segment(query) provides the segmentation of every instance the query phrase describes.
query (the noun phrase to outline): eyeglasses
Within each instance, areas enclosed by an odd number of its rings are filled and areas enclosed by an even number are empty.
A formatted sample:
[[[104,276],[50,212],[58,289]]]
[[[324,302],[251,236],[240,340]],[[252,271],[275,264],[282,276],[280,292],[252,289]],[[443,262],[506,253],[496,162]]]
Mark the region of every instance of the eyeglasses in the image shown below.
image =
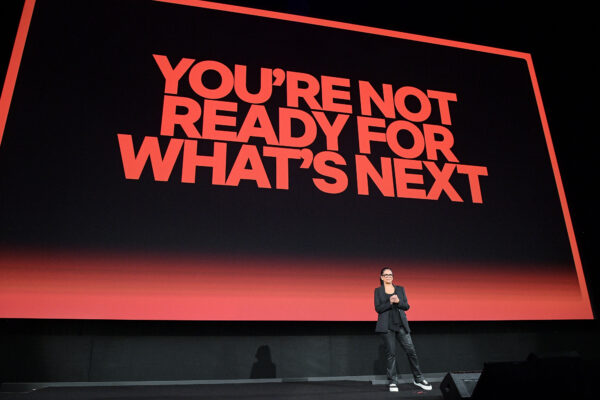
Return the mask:
[[[384,274],[381,276],[386,277],[393,277],[393,274]]]

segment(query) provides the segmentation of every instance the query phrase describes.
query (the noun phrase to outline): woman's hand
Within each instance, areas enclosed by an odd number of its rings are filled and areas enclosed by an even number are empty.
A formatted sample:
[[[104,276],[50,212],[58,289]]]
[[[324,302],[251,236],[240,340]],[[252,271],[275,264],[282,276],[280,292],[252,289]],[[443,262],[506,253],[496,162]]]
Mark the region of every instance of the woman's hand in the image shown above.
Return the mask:
[[[399,303],[399,299],[397,295],[395,294],[390,297],[390,303]]]

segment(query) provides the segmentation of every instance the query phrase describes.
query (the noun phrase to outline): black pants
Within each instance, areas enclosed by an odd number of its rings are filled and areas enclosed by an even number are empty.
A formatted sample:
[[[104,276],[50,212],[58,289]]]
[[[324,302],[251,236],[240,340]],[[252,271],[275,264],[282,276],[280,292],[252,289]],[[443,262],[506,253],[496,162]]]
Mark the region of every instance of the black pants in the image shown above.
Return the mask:
[[[397,349],[396,343],[399,341],[407,355],[413,376],[417,381],[423,378],[418,361],[415,348],[410,335],[405,329],[401,327],[399,332],[388,330],[388,333],[380,333],[385,345],[387,365],[387,373],[388,377],[393,383],[397,383],[398,379],[396,363]]]

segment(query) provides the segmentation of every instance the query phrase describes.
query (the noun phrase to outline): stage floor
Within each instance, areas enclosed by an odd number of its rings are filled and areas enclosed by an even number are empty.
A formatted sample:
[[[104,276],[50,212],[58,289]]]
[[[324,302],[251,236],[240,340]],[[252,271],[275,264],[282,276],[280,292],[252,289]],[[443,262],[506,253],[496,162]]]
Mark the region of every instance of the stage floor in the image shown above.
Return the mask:
[[[425,391],[411,384],[400,384],[398,393],[390,393],[385,385],[374,385],[369,382],[343,381],[334,382],[294,382],[272,383],[220,384],[144,386],[67,387],[50,387],[23,393],[0,393],[0,400],[118,400],[141,399],[160,400],[215,399],[224,400],[257,399],[332,400],[396,399],[418,399],[422,398],[433,399],[443,399],[439,386],[440,382],[432,382],[433,390]]]

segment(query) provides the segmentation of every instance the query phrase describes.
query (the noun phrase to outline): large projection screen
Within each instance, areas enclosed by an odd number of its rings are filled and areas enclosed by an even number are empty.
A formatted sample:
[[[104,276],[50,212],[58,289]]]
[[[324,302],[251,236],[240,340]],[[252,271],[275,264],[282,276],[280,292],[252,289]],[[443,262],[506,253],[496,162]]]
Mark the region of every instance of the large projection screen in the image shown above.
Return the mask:
[[[458,320],[593,319],[579,254],[531,56],[524,53],[331,21],[201,1],[95,1],[26,0],[0,104],[0,318],[63,318],[88,319],[374,321],[373,294],[381,267],[389,266],[409,296],[411,320]]]

